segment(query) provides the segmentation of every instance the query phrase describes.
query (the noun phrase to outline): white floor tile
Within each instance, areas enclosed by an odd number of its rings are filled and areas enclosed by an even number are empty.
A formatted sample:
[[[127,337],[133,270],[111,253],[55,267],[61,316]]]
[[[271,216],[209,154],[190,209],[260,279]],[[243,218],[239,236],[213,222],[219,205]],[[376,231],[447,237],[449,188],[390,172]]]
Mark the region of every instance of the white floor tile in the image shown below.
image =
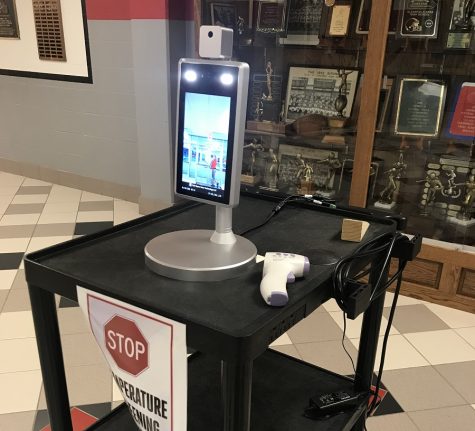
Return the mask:
[[[116,200],[118,199],[114,200],[114,211],[123,212],[129,212],[138,213],[139,211],[139,207],[137,203],[130,202],[122,200]]]
[[[115,218],[114,217],[113,211],[79,211],[77,217],[77,222],[94,222],[107,221],[111,221]]]
[[[113,198],[109,196],[102,195],[83,191],[81,197],[81,201],[85,202],[98,201],[108,201],[113,200]]]
[[[385,360],[384,367],[385,370],[390,370],[424,366],[429,365],[428,361],[401,335],[392,335],[389,336]],[[374,369],[378,371],[383,341],[383,337],[380,337],[379,339],[375,365]],[[357,349],[359,345],[359,339],[350,339],[351,342]]]
[[[41,180],[29,178],[25,178],[25,179],[22,184],[22,186],[49,186],[52,184]]]
[[[68,236],[63,236],[41,237],[36,237],[32,238],[28,247],[27,252],[28,253],[35,251],[54,245],[67,241],[72,239],[72,235]]]
[[[475,327],[472,327],[468,328],[464,328],[456,329],[455,331],[463,338],[473,347],[475,348]]]
[[[13,198],[12,203],[13,204],[21,204],[40,203],[44,203],[47,201],[48,195],[46,194],[34,194],[32,195],[17,195]]]
[[[322,305],[328,312],[334,312],[341,311],[340,307],[338,305],[334,299],[331,299]]]
[[[27,338],[35,337],[35,333],[31,311],[22,311],[20,312],[4,312],[0,314],[0,340]]]
[[[0,253],[17,253],[24,252],[28,248],[28,244],[31,238],[9,238],[7,239],[0,239]]]
[[[77,212],[79,204],[79,200],[74,202],[51,203],[46,203],[46,204],[43,209],[43,214],[66,213],[70,213]]]
[[[0,356],[0,373],[10,373],[35,370],[39,370],[40,366],[36,342],[36,338],[22,338],[18,339],[0,340],[0,352],[3,352]]]
[[[347,338],[360,338],[361,329],[363,318],[363,313],[354,320],[346,319],[347,324],[346,333]],[[339,312],[331,312],[329,313],[334,320],[339,326],[343,331],[344,325],[343,318],[343,314],[340,310]],[[385,333],[388,323],[387,319],[383,316],[382,318],[380,330],[379,334],[382,335]],[[393,326],[391,326],[390,335],[399,334],[399,331]]]
[[[124,399],[122,395],[122,394],[117,386],[117,385],[113,379],[112,380],[112,386],[113,384],[112,391],[112,401],[121,401]]]
[[[470,405],[473,406],[471,407],[475,409],[475,404]]]
[[[289,336],[285,333],[273,342],[270,346],[277,346],[293,344]]]
[[[32,371],[28,372],[21,372],[4,374],[0,374],[0,386],[2,389],[0,392],[0,414],[4,414],[25,411],[36,410],[40,392],[42,380],[40,371]]]
[[[20,186],[24,180],[25,177],[5,172],[0,172],[0,184],[2,184],[2,186]]]
[[[16,268],[15,270],[0,270],[0,290],[9,290],[11,286],[12,285],[17,273],[17,272]]]
[[[398,306],[409,305],[414,305],[419,304],[422,302],[420,300],[406,296],[402,295],[399,295],[397,304]],[[385,302],[384,307],[391,307],[394,296],[394,293],[392,292],[387,292],[385,298]]]
[[[469,361],[475,360],[475,349],[455,331],[450,330],[429,331],[418,333],[405,334],[405,336],[414,347],[433,365]]]
[[[41,215],[38,221],[38,224],[45,224],[66,223],[76,223],[77,213],[75,212],[69,212],[67,213],[45,213]]]
[[[452,328],[475,327],[475,314],[435,304],[429,303],[425,305],[450,327]]]
[[[13,198],[13,197],[17,192],[19,188],[19,186],[6,185],[0,182],[1,186],[0,187],[0,196],[2,197],[9,198]]]
[[[39,214],[14,214],[12,215],[3,215],[0,221],[0,226],[23,225],[29,225],[36,224],[40,216]]]
[[[58,185],[53,185],[53,186],[48,198],[48,202],[72,202],[79,201],[81,197],[82,191],[80,190]]]

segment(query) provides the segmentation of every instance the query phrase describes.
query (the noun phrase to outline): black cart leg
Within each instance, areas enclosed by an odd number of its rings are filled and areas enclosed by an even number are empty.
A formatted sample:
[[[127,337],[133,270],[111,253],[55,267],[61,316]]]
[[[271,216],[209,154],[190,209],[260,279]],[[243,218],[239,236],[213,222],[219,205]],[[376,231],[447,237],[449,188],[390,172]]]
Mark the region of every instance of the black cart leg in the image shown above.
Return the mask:
[[[224,420],[223,431],[250,431],[250,425],[251,393],[252,385],[252,361],[247,361],[243,363],[235,363],[222,361],[222,392]]]
[[[28,285],[35,329],[46,399],[51,426],[52,431],[72,431],[72,425],[70,413],[70,408],[65,375],[63,357],[54,294],[40,288]]]
[[[355,379],[355,390],[369,392],[371,386],[379,336],[379,334],[384,305],[385,295],[384,293],[380,297],[373,301],[364,314],[360,340]],[[381,265],[373,264],[373,268],[370,277],[370,283],[375,283],[381,274]],[[366,419],[366,410],[351,430],[356,431],[363,431]],[[386,283],[388,278],[388,270],[383,273],[381,280],[382,284]]]

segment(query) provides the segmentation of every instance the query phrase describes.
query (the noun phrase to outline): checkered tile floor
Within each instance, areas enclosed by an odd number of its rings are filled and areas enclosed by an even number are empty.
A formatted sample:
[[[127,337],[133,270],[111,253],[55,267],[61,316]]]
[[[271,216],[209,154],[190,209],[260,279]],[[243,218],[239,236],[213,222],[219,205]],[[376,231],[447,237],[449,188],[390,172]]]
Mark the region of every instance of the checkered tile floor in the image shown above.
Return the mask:
[[[22,261],[25,253],[108,227],[139,216],[137,204],[0,172],[0,431],[40,431],[48,424],[48,420],[33,326]],[[475,315],[401,296],[391,332],[383,377],[384,388],[388,391],[374,417],[368,420],[368,431],[396,431],[473,430],[475,422]],[[113,384],[110,373],[77,305],[69,300],[57,298],[58,310],[71,404],[95,418],[102,417],[123,400]],[[352,375],[351,363],[341,347],[343,320],[336,303],[330,301],[276,341],[272,348],[342,374]],[[356,357],[361,319],[348,322],[346,346],[352,356]],[[388,293],[385,313],[387,317],[392,296]],[[91,420],[86,415],[80,420]]]

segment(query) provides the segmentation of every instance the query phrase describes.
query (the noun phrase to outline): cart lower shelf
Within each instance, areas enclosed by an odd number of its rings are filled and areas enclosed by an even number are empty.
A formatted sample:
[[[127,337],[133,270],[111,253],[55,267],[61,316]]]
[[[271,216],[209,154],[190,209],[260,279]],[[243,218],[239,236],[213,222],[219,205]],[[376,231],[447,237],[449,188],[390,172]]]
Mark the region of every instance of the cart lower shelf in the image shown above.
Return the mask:
[[[349,431],[357,420],[364,412],[368,401],[367,397],[357,405],[328,419],[312,420],[303,416],[303,412],[309,402],[309,398],[315,394],[345,390],[352,391],[353,383],[346,378],[271,350],[269,350],[254,361],[252,394],[251,431]],[[202,354],[198,354],[189,361],[188,418],[188,431],[222,431],[223,422],[220,393],[221,364],[218,359]],[[138,431],[125,404],[124,403],[107,416],[89,428],[88,431]]]

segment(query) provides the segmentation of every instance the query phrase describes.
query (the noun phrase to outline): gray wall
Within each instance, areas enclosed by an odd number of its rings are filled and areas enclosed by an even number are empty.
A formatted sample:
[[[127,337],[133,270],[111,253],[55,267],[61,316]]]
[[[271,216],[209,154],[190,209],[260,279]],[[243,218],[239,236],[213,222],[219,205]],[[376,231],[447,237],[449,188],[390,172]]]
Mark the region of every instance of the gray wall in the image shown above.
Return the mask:
[[[89,35],[94,84],[85,84],[0,76],[0,158],[29,163],[57,170],[137,188],[143,202],[159,201],[163,204],[169,204],[173,201],[172,184],[172,167],[176,104],[176,73],[178,59],[193,50],[193,22],[187,21],[146,20],[126,21],[88,21]]]
[[[131,29],[131,21],[88,21],[94,84],[85,84],[0,76],[0,157],[22,162],[32,163],[58,170],[140,188],[138,154],[133,51]]]

